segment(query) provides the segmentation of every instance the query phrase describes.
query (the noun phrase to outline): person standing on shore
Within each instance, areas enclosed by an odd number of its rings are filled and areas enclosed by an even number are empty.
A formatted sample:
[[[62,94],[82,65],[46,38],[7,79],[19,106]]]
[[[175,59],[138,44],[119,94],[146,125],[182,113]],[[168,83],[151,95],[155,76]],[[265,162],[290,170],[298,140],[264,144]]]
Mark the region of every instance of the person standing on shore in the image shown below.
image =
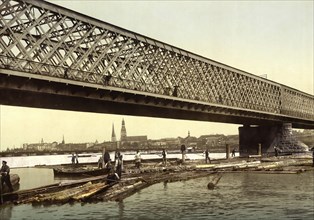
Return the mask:
[[[2,166],[0,170],[1,176],[1,188],[2,186],[2,189],[5,182],[8,187],[11,193],[12,191],[13,193],[13,189],[10,178],[10,170],[9,166],[8,166],[6,161],[2,161]]]

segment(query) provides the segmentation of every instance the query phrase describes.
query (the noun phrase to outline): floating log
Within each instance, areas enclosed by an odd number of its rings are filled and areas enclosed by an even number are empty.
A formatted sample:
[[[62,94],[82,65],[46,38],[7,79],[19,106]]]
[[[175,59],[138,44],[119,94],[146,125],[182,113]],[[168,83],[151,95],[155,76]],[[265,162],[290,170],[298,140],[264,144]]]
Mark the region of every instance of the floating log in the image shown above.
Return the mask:
[[[207,188],[211,190],[215,188],[215,187],[218,183],[222,176],[221,174],[215,174],[217,175],[213,175],[213,177],[211,181],[207,184]]]
[[[54,203],[63,203],[67,202],[71,200],[82,200],[86,199],[109,186],[103,182],[101,183],[96,183],[94,184],[90,182],[87,183],[76,187],[75,187],[56,192],[53,193],[39,194],[35,196],[23,201],[23,203],[37,203],[41,202],[41,203],[45,202]]]
[[[209,168],[217,170],[219,169],[234,168],[240,169],[252,167],[256,167],[262,162],[258,161],[249,162],[245,161],[241,161],[241,162],[234,163],[230,163],[214,164],[208,164],[196,165],[195,167],[196,169],[200,169]]]
[[[304,170],[237,170],[235,171],[217,171],[220,173],[246,173],[244,172],[248,173],[261,174],[298,174],[302,172],[304,172]]]

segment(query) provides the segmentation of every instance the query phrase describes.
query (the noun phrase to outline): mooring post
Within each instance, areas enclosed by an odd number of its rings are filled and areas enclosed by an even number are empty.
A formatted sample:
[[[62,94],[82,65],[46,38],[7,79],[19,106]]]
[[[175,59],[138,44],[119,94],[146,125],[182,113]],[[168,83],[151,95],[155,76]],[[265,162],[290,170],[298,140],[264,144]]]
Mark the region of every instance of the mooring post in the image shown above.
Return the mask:
[[[227,143],[226,145],[226,159],[229,159],[230,157],[230,147]]]
[[[106,167],[105,166],[104,161],[104,155],[106,150],[107,149],[103,148],[102,153],[102,168]]]
[[[182,163],[185,163],[185,155],[186,149],[185,145],[181,145],[182,161]]]
[[[258,155],[261,156],[262,156],[262,146],[260,142],[258,145]]]

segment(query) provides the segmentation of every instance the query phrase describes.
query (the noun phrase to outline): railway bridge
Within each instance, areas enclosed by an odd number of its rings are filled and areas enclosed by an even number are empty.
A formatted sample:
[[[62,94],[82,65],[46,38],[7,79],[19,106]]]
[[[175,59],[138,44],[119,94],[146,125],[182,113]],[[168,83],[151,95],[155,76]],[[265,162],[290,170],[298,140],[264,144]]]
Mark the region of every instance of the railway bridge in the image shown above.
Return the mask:
[[[270,80],[255,75],[142,35],[48,2],[37,0],[0,0],[0,104],[7,105],[92,112],[206,121],[239,124],[244,126],[239,128],[241,154],[254,153],[259,145],[263,153],[270,151],[275,144],[284,150],[300,151],[300,146],[291,134],[291,128],[314,129],[314,96]]]

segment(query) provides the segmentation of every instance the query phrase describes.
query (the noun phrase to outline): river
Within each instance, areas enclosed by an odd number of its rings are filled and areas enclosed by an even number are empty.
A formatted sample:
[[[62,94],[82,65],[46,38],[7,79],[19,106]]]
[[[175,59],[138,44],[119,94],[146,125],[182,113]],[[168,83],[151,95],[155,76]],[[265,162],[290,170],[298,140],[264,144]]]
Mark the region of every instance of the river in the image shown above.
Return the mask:
[[[71,204],[42,206],[24,205],[8,205],[0,207],[0,212],[1,220],[38,219],[71,219],[75,220],[84,219],[174,219],[182,220],[199,219],[265,219],[269,220],[276,219],[305,219],[314,220],[314,170],[299,174],[266,174],[244,173],[225,173],[216,188],[213,190],[207,190],[208,177],[194,179],[186,181],[167,183],[160,183],[144,189],[127,198],[122,202],[75,203]],[[60,181],[54,178],[51,169],[43,168],[14,168],[11,173],[18,173],[21,177],[21,184],[20,189],[25,189]]]
[[[0,157],[0,160],[6,160],[10,168],[31,167],[38,165],[50,165],[67,164],[71,164],[71,154],[65,154],[63,155],[46,155],[24,156]],[[83,154],[79,154],[79,163],[97,163],[101,153],[85,153]],[[143,160],[148,159],[162,158],[161,151],[156,151],[154,152],[142,152],[141,156]],[[186,158],[191,160],[200,159],[204,159],[204,153],[187,153]],[[122,152],[124,162],[125,161],[129,161],[134,160],[135,151],[128,151],[126,152]],[[226,153],[210,153],[209,155],[211,159],[219,159],[226,158]],[[181,159],[182,155],[179,153],[168,153],[166,158],[172,158],[172,159],[176,158]],[[114,153],[113,150],[110,154],[111,159],[114,159]],[[239,154],[237,153],[234,155],[239,156]]]

